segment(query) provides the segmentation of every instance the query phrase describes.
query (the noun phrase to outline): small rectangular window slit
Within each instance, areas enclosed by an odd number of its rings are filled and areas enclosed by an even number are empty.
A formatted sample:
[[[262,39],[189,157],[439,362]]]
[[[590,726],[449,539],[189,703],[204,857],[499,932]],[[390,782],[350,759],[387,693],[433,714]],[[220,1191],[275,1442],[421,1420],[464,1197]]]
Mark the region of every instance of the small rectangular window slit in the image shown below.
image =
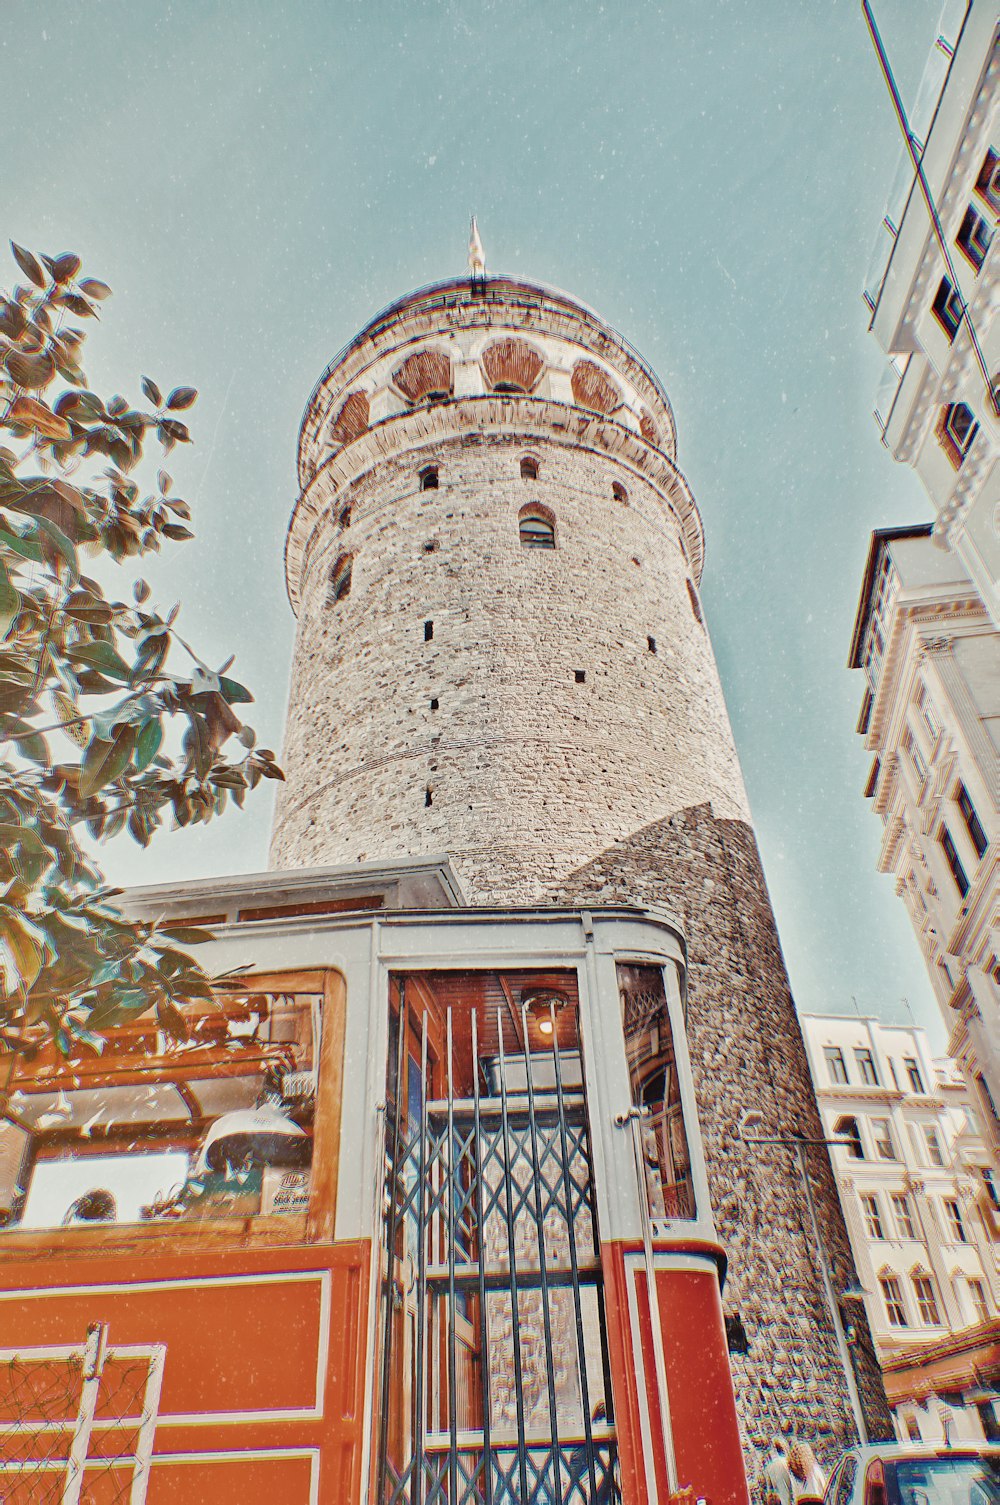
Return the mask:
[[[647,641],[648,651],[652,654],[657,654],[657,646],[655,637],[651,636],[647,636]]]
[[[575,683],[580,684],[585,683],[586,677],[585,671],[581,670],[576,670],[574,673]]]
[[[435,712],[439,707],[439,701],[437,697],[430,699],[430,709]]]
[[[430,807],[433,801],[432,796],[432,791],[429,785],[425,789],[425,807]]]
[[[432,620],[424,621],[424,642],[429,641],[433,639],[434,631],[434,624]]]

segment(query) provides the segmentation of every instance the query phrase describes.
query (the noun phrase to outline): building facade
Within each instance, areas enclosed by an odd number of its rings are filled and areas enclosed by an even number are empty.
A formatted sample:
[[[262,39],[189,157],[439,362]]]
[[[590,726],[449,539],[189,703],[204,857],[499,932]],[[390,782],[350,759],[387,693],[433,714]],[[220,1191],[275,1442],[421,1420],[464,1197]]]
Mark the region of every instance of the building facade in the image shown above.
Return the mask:
[[[878,870],[892,876],[909,913],[949,1035],[949,1052],[959,1063],[976,1100],[985,1138],[997,1164],[1000,1151],[1000,968],[997,957],[1000,922],[1000,637],[957,553],[938,550],[930,526],[880,530],[873,535],[851,648],[850,665],[864,671],[866,682],[858,730],[874,757],[865,791],[885,828]]]
[[[681,1486],[719,1505],[740,1505],[776,1430],[808,1438],[827,1461],[858,1433],[892,1433],[868,1326],[844,1296],[857,1277],[825,1147],[817,1111],[698,590],[703,560],[702,522],[678,464],[671,404],[656,377],[617,332],[571,297],[521,280],[475,277],[424,288],[386,309],[332,362],[309,402],[300,439],[300,491],[286,541],[286,578],[298,625],[271,873],[134,893],[133,910],[206,935],[205,965],[230,978],[218,1007],[192,1006],[178,1041],[153,1025],[118,1033],[97,1063],[40,1059],[15,1082],[1,1152],[7,1225],[0,1246],[0,1299],[29,1304],[0,1373],[21,1450],[4,1483],[23,1487],[47,1456],[71,1481],[121,1480],[135,1502],[258,1497],[398,1505],[664,1501]],[[23,1366],[55,1365],[65,1392],[59,1428],[39,1429]],[[142,1387],[126,1410],[115,1377],[131,1355]],[[803,1210],[802,1164],[817,1224]]]
[[[925,1031],[855,1017],[808,1015],[801,1021],[825,1133],[838,1142],[832,1157],[868,1316],[900,1437],[927,1441],[996,1439],[1000,1434],[996,1404],[1000,1396],[1000,1283],[997,1236],[1000,1231],[1000,1183],[978,1129],[979,1112],[951,1059],[933,1060]]]
[[[961,0],[947,7],[909,123],[920,175],[908,150],[903,155],[888,203],[865,292],[872,332],[890,360],[876,403],[876,418],[885,443],[897,461],[913,466],[927,490],[934,510],[934,537],[944,547],[954,549],[996,626],[1000,626],[1000,337],[996,319],[1000,278],[996,231],[1000,202],[1000,28],[992,0]]]

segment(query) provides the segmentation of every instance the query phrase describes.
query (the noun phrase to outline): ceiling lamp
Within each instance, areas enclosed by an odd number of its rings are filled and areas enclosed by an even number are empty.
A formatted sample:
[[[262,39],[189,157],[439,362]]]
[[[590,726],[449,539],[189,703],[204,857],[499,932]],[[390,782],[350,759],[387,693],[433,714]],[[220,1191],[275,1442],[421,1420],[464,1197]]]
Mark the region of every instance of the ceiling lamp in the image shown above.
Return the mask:
[[[568,1003],[566,995],[557,989],[525,989],[521,996],[521,1007],[531,1016],[540,1034],[550,1038],[553,1034],[553,1020]]]

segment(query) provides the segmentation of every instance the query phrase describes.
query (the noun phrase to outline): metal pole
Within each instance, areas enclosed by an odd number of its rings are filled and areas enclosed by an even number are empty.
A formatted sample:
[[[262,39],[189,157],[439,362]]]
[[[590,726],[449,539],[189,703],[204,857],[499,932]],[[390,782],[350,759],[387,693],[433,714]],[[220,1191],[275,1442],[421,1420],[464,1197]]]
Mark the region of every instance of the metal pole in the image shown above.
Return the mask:
[[[640,1211],[647,1293],[661,1434],[667,1477],[668,1493],[675,1493],[679,1487],[667,1382],[664,1344],[659,1309],[652,1238],[641,1131],[642,1110],[634,1105],[627,1113],[618,1116],[615,1121],[620,1127],[630,1123]]]
[[[850,1400],[853,1417],[861,1444],[866,1444],[869,1440],[852,1361],[833,1287],[812,1193],[805,1156],[806,1142],[794,1139],[789,1141],[794,1148],[808,1208],[825,1295],[832,1322]]]

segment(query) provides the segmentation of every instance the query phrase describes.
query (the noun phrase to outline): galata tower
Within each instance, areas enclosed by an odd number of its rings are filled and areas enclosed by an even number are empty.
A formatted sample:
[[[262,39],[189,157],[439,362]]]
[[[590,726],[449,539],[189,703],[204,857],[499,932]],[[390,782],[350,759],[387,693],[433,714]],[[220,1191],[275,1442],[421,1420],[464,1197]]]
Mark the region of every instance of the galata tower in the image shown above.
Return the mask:
[[[676,914],[687,936],[687,1027],[716,1222],[730,1265],[724,1300],[731,1330],[731,1366],[745,1437],[758,1448],[779,1429],[831,1444],[849,1440],[860,1408],[872,1433],[892,1431],[861,1305],[842,1298],[856,1277],[825,1147],[796,1152],[793,1137],[823,1138],[699,589],[704,560],[703,522],[679,464],[672,405],[655,373],[616,330],[570,295],[520,279],[476,274],[410,292],[378,315],[330,363],[307,405],[298,448],[299,492],[286,540],[286,580],[298,624],[283,761],[287,777],[274,822],[271,865],[288,869],[448,853],[470,907],[642,904]],[[801,1152],[818,1218],[814,1228],[796,1156]]]

